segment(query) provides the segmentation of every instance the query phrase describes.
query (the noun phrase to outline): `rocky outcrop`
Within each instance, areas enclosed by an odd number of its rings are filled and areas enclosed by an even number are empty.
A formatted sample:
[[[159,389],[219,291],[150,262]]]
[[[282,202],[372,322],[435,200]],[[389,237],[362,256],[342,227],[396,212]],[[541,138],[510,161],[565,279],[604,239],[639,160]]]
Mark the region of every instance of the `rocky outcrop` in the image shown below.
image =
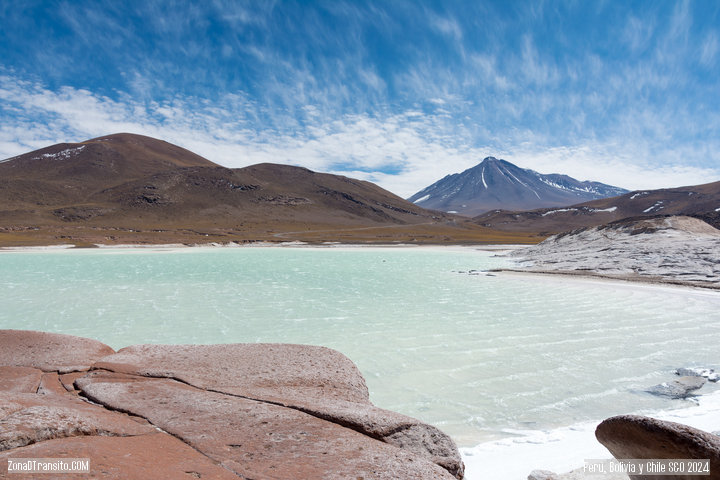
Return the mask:
[[[0,345],[8,346],[0,355],[0,469],[8,468],[4,458],[51,457],[91,458],[91,471],[102,472],[104,478],[271,478],[275,479],[314,478],[462,478],[464,468],[453,440],[440,431],[417,420],[371,405],[363,377],[351,361],[338,352],[322,347],[274,344],[190,346],[140,345],[117,351],[93,341],[72,336],[20,331],[0,331]],[[61,345],[68,358],[52,350],[52,345]],[[85,478],[69,474],[62,478]]]
[[[352,362],[340,353],[323,347],[280,344],[235,344],[231,345],[188,345],[180,346],[142,345],[125,348],[97,363],[95,367],[117,372],[143,376],[174,378],[199,388],[288,407],[346,427],[418,455],[442,466],[455,475],[463,475],[463,466],[455,444],[448,436],[436,428],[409,417],[371,405],[365,380]]]
[[[675,479],[720,478],[720,437],[685,425],[634,415],[625,415],[608,418],[596,428],[596,438],[618,459],[709,459],[711,476],[705,477],[676,475],[671,477],[667,476],[629,475],[631,479],[645,480],[662,479]]]
[[[714,369],[699,367],[683,367],[677,369],[675,373],[680,376],[696,376],[705,378],[711,382],[718,382],[720,379],[720,373],[714,371]]]
[[[720,231],[699,219],[681,216],[646,219],[629,219],[597,227],[583,229],[552,236],[536,246],[514,251],[511,255],[519,260],[521,271],[591,275],[630,280],[698,286],[720,290]]]
[[[648,391],[653,394],[658,395],[665,396],[676,399],[685,398],[693,394],[693,392],[701,388],[707,381],[704,377],[698,376],[683,376],[674,381],[666,382],[651,387]]]
[[[68,335],[52,333],[18,330],[1,330],[0,335],[0,365],[6,365],[32,367],[45,371],[55,371],[62,373],[88,370],[93,363],[101,358],[114,353],[114,349],[95,340]]]

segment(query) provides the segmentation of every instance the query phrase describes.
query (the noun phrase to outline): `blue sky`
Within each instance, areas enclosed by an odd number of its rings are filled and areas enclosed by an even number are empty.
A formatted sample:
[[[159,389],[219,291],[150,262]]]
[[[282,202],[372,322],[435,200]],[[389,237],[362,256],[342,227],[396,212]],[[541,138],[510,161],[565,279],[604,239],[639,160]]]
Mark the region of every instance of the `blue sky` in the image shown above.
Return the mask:
[[[237,167],[265,161],[306,166],[311,169],[371,180],[406,198],[445,175],[467,169],[492,155],[544,173],[563,173],[633,189],[672,187],[720,180],[720,1],[503,1],[453,0],[308,1],[34,0],[0,2],[0,159],[62,141],[79,141],[116,132],[142,133],[179,144],[225,166]]]

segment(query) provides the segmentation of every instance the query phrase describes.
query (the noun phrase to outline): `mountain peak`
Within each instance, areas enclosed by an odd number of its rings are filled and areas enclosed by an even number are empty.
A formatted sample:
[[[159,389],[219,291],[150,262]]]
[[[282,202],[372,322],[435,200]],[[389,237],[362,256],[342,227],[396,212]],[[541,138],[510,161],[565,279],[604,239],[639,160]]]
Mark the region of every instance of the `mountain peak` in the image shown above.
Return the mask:
[[[592,200],[625,194],[626,190],[596,182],[581,182],[566,175],[555,174],[545,175],[529,169],[523,169],[507,161],[490,156],[477,165],[459,174],[449,175],[412,196],[408,200],[426,208],[467,215],[476,215],[492,210],[527,210],[545,207],[565,206]]]
[[[139,134],[125,132],[121,132],[94,138],[81,143],[92,143],[105,141],[116,142],[124,142],[128,143],[133,142],[140,143],[157,142],[168,143],[161,140],[155,139],[155,138]]]
[[[489,156],[484,158],[481,162],[474,167],[471,168],[477,168],[479,167],[492,165],[504,162],[504,160],[499,159],[493,156]]]
[[[183,148],[158,139],[136,134],[120,133],[95,138],[77,143],[64,143],[53,145],[3,161],[3,168],[25,173],[32,172],[40,178],[47,177],[61,177],[68,173],[90,175],[95,171],[100,178],[120,173],[136,177],[182,167],[217,167],[218,165],[198,155]],[[2,173],[12,174],[11,170]]]

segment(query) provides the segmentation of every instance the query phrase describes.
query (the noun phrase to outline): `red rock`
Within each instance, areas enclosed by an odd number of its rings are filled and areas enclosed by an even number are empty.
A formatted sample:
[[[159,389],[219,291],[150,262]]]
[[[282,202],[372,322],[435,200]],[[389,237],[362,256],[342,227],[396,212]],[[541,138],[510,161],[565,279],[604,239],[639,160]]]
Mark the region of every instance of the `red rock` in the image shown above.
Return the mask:
[[[259,397],[269,394],[280,396],[277,392],[300,396],[309,393],[358,402],[369,402],[368,390],[364,378],[352,361],[337,351],[318,346],[286,344],[227,344],[223,345],[138,345],[124,348],[96,363],[93,367],[143,376],[177,378],[187,383],[205,388],[218,389],[225,387],[237,389],[237,394],[243,394],[241,388]]]
[[[0,392],[35,393],[40,384],[43,372],[37,369],[28,367],[6,366],[0,366]]]
[[[74,381],[79,378],[85,375],[87,373],[84,371],[82,372],[73,372],[65,374],[59,375],[59,379],[63,386],[68,392],[72,392],[76,391],[74,385]]]
[[[61,382],[57,373],[53,372],[46,372],[48,373],[43,373],[40,385],[37,391],[38,394],[42,394],[46,395],[51,394],[56,394],[63,395],[67,393],[67,391]]]
[[[112,348],[95,340],[68,335],[33,331],[17,330],[0,330],[0,365],[33,367],[46,371],[56,371],[61,373],[88,370],[92,364],[103,357],[115,353]]]
[[[8,393],[2,392],[0,396],[0,451],[16,448],[50,439],[83,435],[139,435],[154,432],[153,428],[139,424],[125,415],[90,404],[71,394],[58,395],[54,394]]]
[[[1,458],[28,456],[92,458],[94,478],[198,478],[227,478],[231,470],[246,478],[290,479],[299,478],[445,478],[462,477],[463,467],[454,442],[438,429],[411,418],[372,406],[365,382],[355,365],[341,353],[322,347],[291,345],[135,346],[115,353],[102,343],[73,336],[0,329],[0,366],[0,394],[0,451],[6,451]],[[78,392],[104,404],[108,409],[83,401]],[[156,432],[156,425],[190,445]],[[93,365],[94,372],[82,372]]]
[[[90,474],[81,473],[77,474],[64,473],[57,476],[63,480],[84,480],[88,478],[125,480],[130,479],[188,479],[239,480],[237,476],[174,437],[157,432],[144,435],[127,437],[109,437],[105,436],[77,437],[51,440],[0,453],[0,478],[7,474],[8,458],[90,458]],[[40,477],[39,475],[13,473],[8,478],[23,480]],[[47,474],[42,474],[40,478],[52,478]]]
[[[370,401],[364,378],[352,361],[340,353],[324,347],[281,344],[231,344],[227,345],[141,345],[124,348],[96,363],[94,367],[116,372],[153,377],[175,378],[197,387],[290,407],[355,430],[437,463],[459,478],[463,476],[464,466],[454,441],[439,429],[410,417],[376,407]]]
[[[336,478],[411,479],[453,479],[446,470],[425,459],[352,430],[291,408],[220,393],[206,391],[166,378],[142,378],[97,370],[75,382],[89,398],[112,409],[122,409],[144,418],[245,478],[284,479]]]
[[[596,438],[618,459],[709,459],[711,476],[681,475],[667,476],[629,475],[632,480],[653,480],[682,479],[695,480],[699,478],[720,479],[720,437],[682,424],[635,415],[623,415],[605,419],[596,429]]]

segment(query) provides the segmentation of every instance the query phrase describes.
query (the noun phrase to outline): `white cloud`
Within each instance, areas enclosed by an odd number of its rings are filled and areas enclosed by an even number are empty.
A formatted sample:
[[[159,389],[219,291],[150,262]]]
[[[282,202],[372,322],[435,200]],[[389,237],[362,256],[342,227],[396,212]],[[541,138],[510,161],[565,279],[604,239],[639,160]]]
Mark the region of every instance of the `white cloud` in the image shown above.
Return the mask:
[[[634,53],[641,52],[649,47],[655,28],[654,21],[645,18],[641,19],[635,16],[630,16],[627,20],[625,27],[622,33],[622,38]]]
[[[522,51],[522,72],[527,79],[532,83],[540,85],[544,85],[557,82],[559,75],[557,68],[552,62],[546,62],[541,56],[534,43],[533,38],[529,35],[523,36]]]
[[[677,3],[671,17],[669,32],[668,33],[671,38],[678,39],[687,39],[691,29],[693,21],[692,17],[692,13],[690,9],[690,0],[683,0]]]
[[[431,114],[413,109],[387,115],[345,114],[328,120],[312,105],[302,108],[304,125],[282,130],[256,130],[256,119],[264,113],[241,94],[229,95],[214,103],[199,99],[185,98],[163,103],[143,103],[124,96],[116,100],[68,87],[55,91],[6,75],[0,77],[0,112],[6,119],[0,127],[0,158],[6,158],[51,144],[66,141],[79,141],[116,132],[130,132],[148,135],[180,145],[222,165],[236,167],[265,162],[299,165],[318,171],[336,173],[372,181],[401,196],[407,197],[445,176],[472,167],[487,156],[496,156],[543,173],[565,173],[579,179],[595,180],[632,189],[658,188],[702,183],[720,179],[720,170],[687,161],[693,158],[713,159],[715,145],[670,147],[660,150],[648,142],[625,138],[621,141],[580,140],[570,145],[557,145],[552,139],[528,129],[507,129],[490,134],[480,126],[477,131],[486,140],[473,143],[473,136],[449,123],[443,114]],[[444,108],[454,97],[444,97]]]
[[[475,54],[471,56],[470,62],[477,70],[480,76],[478,82],[495,87],[502,91],[508,90],[514,86],[507,76],[499,72],[497,57],[485,54]]]
[[[430,25],[436,30],[449,37],[459,44],[462,40],[463,36],[463,32],[461,27],[457,21],[454,18],[444,17],[436,15],[430,15]]]
[[[544,173],[561,173],[569,175],[579,180],[592,180],[626,188],[630,190],[666,188],[701,184],[720,180],[720,169],[683,164],[683,159],[699,154],[699,152],[683,151],[669,151],[663,163],[659,165],[648,162],[646,158],[654,158],[641,146],[634,146],[611,144],[589,144],[580,146],[550,148],[540,151],[533,149],[521,149],[508,155],[506,159],[523,167],[528,168]],[[678,161],[672,162],[673,157]]]
[[[700,62],[707,67],[711,67],[715,62],[720,45],[717,34],[713,31],[707,35],[700,49]]]

